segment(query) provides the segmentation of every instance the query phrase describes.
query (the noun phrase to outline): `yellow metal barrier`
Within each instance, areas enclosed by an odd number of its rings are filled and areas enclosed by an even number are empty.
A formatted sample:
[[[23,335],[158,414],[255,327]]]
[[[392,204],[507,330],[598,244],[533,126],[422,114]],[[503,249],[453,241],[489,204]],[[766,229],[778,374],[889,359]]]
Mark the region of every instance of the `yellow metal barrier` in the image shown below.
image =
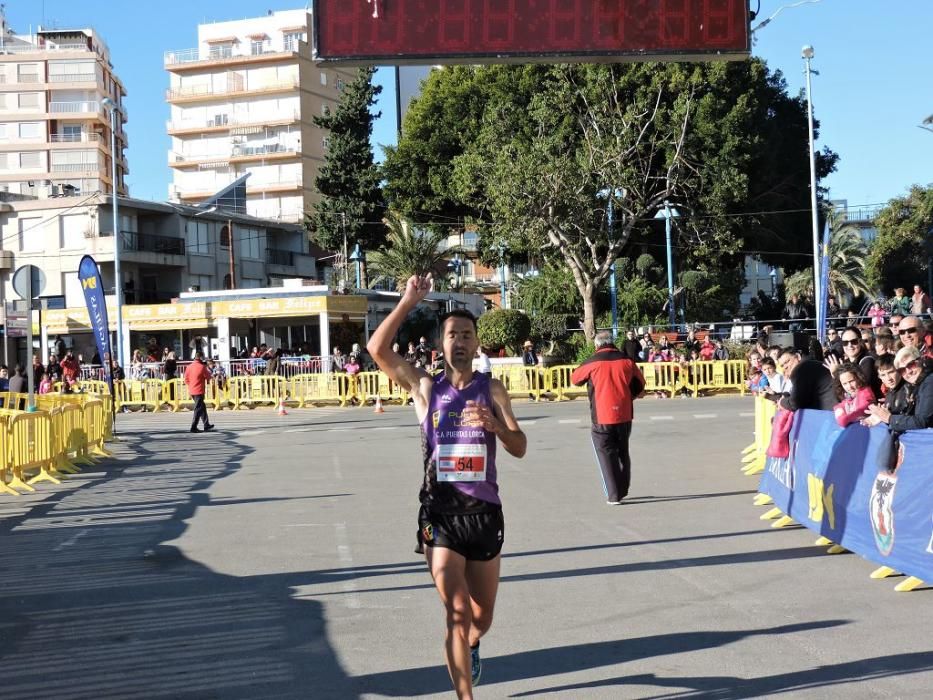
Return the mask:
[[[675,396],[677,391],[684,386],[688,374],[676,362],[655,362],[653,363],[637,363],[645,379],[646,384],[645,389],[646,393],[669,393],[671,397]]]
[[[83,424],[85,436],[85,443],[91,456],[108,457],[113,456],[104,447],[105,431],[105,425],[109,417],[104,415],[104,405],[102,401],[95,399],[88,399],[84,406],[84,420]]]
[[[22,495],[12,487],[11,482],[14,477],[12,466],[10,444],[8,434],[8,415],[4,414],[0,414],[0,493],[17,496]]]
[[[189,390],[183,379],[176,378],[164,382],[163,394],[162,399],[163,403],[169,405],[175,413],[182,408],[193,409],[193,401]],[[205,386],[205,403],[215,410],[220,410],[228,401],[227,393],[213,382],[207,382]]]
[[[562,365],[552,367],[546,370],[545,381],[545,390],[553,394],[557,400],[573,399],[579,396],[587,396],[587,389],[585,385],[580,387],[574,386],[571,382],[571,376],[576,366],[574,365]]]
[[[702,391],[733,391],[738,390],[743,397],[746,392],[746,362],[739,360],[731,360],[727,361],[701,361],[690,363],[681,371],[686,373],[686,385],[695,397]]]
[[[527,397],[537,401],[545,391],[545,370],[534,367],[528,367],[516,365],[494,365],[492,369],[492,376],[502,382],[511,397]]]
[[[279,401],[287,399],[288,384],[284,378],[272,375],[264,375],[260,376],[245,376],[233,377],[228,380],[229,394],[229,399],[235,410],[244,405],[251,408],[261,404],[277,405]]]
[[[150,409],[157,412],[162,404],[163,386],[162,380],[153,379],[145,380],[130,380],[113,382],[118,410],[125,408],[134,409]]]
[[[43,411],[30,413],[18,413],[9,420],[9,437],[12,456],[12,466],[14,477],[9,484],[14,488],[22,488],[33,491],[32,485],[42,481],[47,481],[57,484],[61,482],[55,477],[58,473],[54,468],[52,457],[51,423],[49,414]],[[26,480],[27,472],[38,470],[38,474]]]
[[[315,404],[338,403],[345,406],[346,383],[346,375],[340,374],[303,374],[294,376],[290,381],[288,389],[290,398],[297,403],[299,408]]]

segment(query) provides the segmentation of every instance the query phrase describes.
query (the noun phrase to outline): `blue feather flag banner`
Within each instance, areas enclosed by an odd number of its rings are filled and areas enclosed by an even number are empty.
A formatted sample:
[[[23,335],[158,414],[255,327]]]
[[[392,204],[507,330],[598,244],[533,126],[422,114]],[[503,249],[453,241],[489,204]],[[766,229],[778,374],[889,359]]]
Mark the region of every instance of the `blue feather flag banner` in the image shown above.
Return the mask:
[[[93,257],[85,254],[79,263],[78,276],[83,290],[97,350],[104,366],[105,374],[113,392],[111,370],[109,359],[112,358],[108,317],[103,286],[98,266]]]

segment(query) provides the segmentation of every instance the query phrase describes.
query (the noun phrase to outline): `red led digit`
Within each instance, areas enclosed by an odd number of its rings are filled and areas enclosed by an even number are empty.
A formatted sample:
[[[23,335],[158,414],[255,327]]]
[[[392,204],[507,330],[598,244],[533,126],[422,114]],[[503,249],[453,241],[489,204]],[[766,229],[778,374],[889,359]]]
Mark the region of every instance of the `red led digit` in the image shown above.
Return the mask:
[[[687,44],[689,22],[687,0],[662,0],[660,14],[660,38],[663,46],[682,46]]]
[[[491,46],[506,47],[514,42],[515,0],[484,0],[483,25],[483,46]]]
[[[361,5],[356,2],[347,2],[343,3],[328,3],[325,17],[324,30],[326,34],[326,44],[329,50],[336,52],[342,51],[355,52],[359,49],[359,31],[363,24],[361,14]]]
[[[594,48],[599,48],[619,46],[625,41],[625,0],[597,0],[593,12],[593,38]]]
[[[388,52],[394,52],[398,46],[405,44],[402,34],[404,27],[403,20],[406,16],[405,0],[393,0],[389,2],[378,0],[378,7],[379,15],[377,19],[372,15],[364,14],[362,22],[368,24],[370,40],[373,48],[380,48]]]
[[[471,0],[439,0],[438,42],[443,49],[456,51],[470,49],[470,32]]]
[[[548,15],[548,42],[553,47],[558,48],[577,45],[580,40],[580,27],[584,14],[584,10],[581,6],[582,0],[549,0]]]
[[[704,7],[703,38],[705,42],[716,43],[722,42],[727,43],[735,40],[736,16],[735,0],[704,0]],[[745,4],[743,0],[743,13]]]

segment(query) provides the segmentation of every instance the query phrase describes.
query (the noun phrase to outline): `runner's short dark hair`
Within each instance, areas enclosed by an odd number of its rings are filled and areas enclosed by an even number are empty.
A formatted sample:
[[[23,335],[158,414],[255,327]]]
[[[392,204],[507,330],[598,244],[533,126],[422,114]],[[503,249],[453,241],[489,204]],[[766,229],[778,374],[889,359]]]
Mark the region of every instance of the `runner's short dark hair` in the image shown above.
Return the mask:
[[[477,332],[477,323],[476,316],[466,309],[454,309],[442,315],[440,319],[440,328],[442,332],[447,320],[451,318],[461,318],[469,320],[472,324],[475,332]]]

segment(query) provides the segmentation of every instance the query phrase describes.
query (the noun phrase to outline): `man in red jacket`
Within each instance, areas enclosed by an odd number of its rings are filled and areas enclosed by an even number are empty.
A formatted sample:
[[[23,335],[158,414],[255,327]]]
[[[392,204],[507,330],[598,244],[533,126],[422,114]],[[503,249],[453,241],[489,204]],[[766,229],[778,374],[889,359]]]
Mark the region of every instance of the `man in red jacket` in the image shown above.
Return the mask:
[[[212,431],[214,426],[209,423],[207,410],[204,401],[206,383],[210,381],[212,376],[204,361],[204,357],[201,352],[197,352],[194,359],[185,371],[184,379],[194,403],[193,417],[190,432],[195,433],[203,432],[198,428],[198,420],[203,420],[204,432]]]
[[[629,445],[633,416],[633,400],[643,394],[645,383],[644,377],[633,361],[613,345],[611,333],[601,332],[595,336],[596,353],[572,373],[571,382],[577,386],[587,385],[591,408],[591,435],[602,475],[608,505],[619,505],[628,493],[631,475],[631,462],[629,452]]]

